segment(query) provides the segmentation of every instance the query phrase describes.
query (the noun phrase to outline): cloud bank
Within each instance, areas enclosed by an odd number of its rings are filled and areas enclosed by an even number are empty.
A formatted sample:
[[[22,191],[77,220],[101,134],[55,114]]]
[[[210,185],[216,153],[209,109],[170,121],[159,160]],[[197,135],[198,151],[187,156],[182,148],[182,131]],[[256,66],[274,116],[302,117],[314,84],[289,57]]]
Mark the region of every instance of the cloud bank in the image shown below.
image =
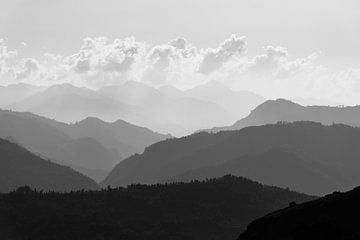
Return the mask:
[[[180,88],[189,88],[213,80],[220,81],[234,89],[254,91],[270,98],[281,97],[293,98],[298,97],[325,98],[351,104],[360,103],[360,68],[356,67],[338,72],[333,72],[318,63],[319,52],[297,58],[292,56],[284,46],[267,46],[255,56],[247,56],[248,41],[246,37],[232,35],[216,47],[212,48],[198,48],[183,38],[177,38],[163,44],[155,45],[138,41],[133,37],[111,40],[105,37],[85,38],[82,42],[78,51],[68,56],[61,56],[54,53],[44,53],[43,59],[25,58],[21,57],[21,48],[10,50],[6,44],[6,40],[0,40],[0,84],[4,85],[22,82],[40,85],[49,85],[61,83],[71,83],[76,85],[97,88],[109,85],[117,85],[129,80],[134,80],[158,87],[165,85],[173,85]]]

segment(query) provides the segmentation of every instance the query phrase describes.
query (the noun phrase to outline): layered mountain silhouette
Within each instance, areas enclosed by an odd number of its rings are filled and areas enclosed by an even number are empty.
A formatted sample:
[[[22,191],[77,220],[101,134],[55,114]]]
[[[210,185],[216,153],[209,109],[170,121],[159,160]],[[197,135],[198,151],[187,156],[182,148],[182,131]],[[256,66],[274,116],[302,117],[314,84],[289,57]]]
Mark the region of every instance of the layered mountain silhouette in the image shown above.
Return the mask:
[[[42,117],[29,113],[22,113],[2,110],[0,113],[0,137],[6,138],[11,137],[33,152],[40,154],[45,158],[73,167],[77,170],[85,174],[94,174],[89,176],[99,181],[103,179],[111,168],[125,157],[135,153],[141,153],[146,146],[169,137],[169,136],[156,133],[144,128],[138,127],[122,121],[118,121],[114,123],[107,123],[98,119],[90,118],[75,124],[66,124]]]
[[[343,193],[337,192],[328,195],[322,198],[301,204],[292,204],[287,208],[274,212],[254,221],[248,225],[247,230],[241,234],[238,240],[262,240],[285,239],[292,239],[296,240],[305,239],[360,239],[359,219],[360,205],[359,207],[360,195],[360,188],[358,187],[350,191]]]
[[[237,130],[249,126],[257,126],[271,123],[275,123],[279,121],[291,122],[298,121],[310,121],[319,122],[326,125],[337,123],[346,124],[352,126],[360,126],[360,106],[337,107],[325,106],[303,106],[285,99],[278,99],[276,100],[269,100],[258,106],[246,117],[236,122],[232,126],[226,127],[216,127],[210,130],[214,132],[225,130]]]
[[[241,231],[245,230],[246,225],[253,220],[270,212],[287,206],[291,201],[302,202],[312,200],[314,197],[275,187],[266,186],[244,178],[230,176],[226,176],[221,178],[198,182],[155,185],[133,185],[126,188],[111,189],[85,192],[81,191],[62,194],[58,193],[39,193],[26,188],[21,188],[9,194],[0,194],[0,238],[5,239],[106,239],[145,239],[149,240],[168,239],[178,239],[201,240],[209,239],[220,240],[228,240],[235,239]]]
[[[98,185],[91,179],[73,170],[69,167],[62,166],[49,161],[44,160],[38,156],[32,153],[20,146],[7,140],[0,139],[0,192],[8,192],[25,185],[38,190],[66,191],[88,189],[86,190],[94,189],[92,190],[98,189]]]
[[[235,165],[240,173],[259,180],[263,180],[265,184],[277,184],[294,188],[299,191],[322,194],[327,190],[346,189],[360,182],[359,172],[360,166],[358,159],[360,152],[360,129],[340,124],[328,126],[313,122],[294,122],[243,128],[242,130],[220,132],[216,134],[204,132],[178,139],[172,139],[157,143],[149,147],[140,155],[135,155],[123,161],[116,166],[102,184],[114,186],[122,186],[133,183],[154,183],[173,178],[192,170],[212,166],[219,167],[220,171],[224,166],[215,166],[221,164]],[[268,176],[262,176],[267,171],[264,166],[274,166],[273,170],[268,170]],[[311,184],[305,176],[320,182]],[[276,148],[290,149],[289,153],[277,150]],[[275,180],[279,175],[283,182],[281,184]],[[301,175],[296,174],[297,169],[305,175],[301,179]],[[249,172],[245,173],[242,169],[248,168]]]

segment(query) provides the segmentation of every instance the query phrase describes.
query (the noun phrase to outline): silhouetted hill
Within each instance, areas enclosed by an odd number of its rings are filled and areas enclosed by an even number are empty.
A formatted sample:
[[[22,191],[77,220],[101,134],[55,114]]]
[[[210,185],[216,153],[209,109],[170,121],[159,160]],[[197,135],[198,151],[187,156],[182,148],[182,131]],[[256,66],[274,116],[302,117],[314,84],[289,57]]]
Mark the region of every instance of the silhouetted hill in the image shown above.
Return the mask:
[[[115,167],[102,184],[106,185],[119,186],[134,183],[154,183],[168,179],[194,169],[217,165],[244,156],[264,152],[270,149],[284,146],[289,146],[299,152],[305,157],[301,163],[287,162],[294,167],[303,165],[307,161],[306,168],[315,167],[312,172],[322,175],[317,177],[323,178],[325,173],[332,181],[339,184],[339,190],[348,188],[360,182],[360,164],[358,160],[360,153],[360,129],[341,124],[326,126],[312,122],[296,122],[294,123],[283,123],[245,128],[237,131],[220,132],[216,134],[208,133],[200,133],[178,139],[172,139],[155,144],[147,148],[143,154],[133,156],[123,161]],[[309,191],[314,191],[312,187]]]
[[[345,240],[360,239],[359,217],[360,207],[360,188],[358,187],[348,192],[342,193],[336,192],[319,199],[297,205],[293,204],[286,208],[267,215],[249,224],[246,231],[239,236],[238,240],[265,240],[288,239],[300,240],[301,239],[343,239]]]
[[[289,188],[296,191],[316,195],[322,195],[342,188],[346,183],[346,181],[334,166],[314,160],[310,157],[289,146],[284,147],[278,147],[270,149],[264,152],[241,156],[235,159],[231,160],[219,165],[205,167],[189,171],[174,177],[167,180],[167,182],[187,182],[196,179],[200,180],[210,178],[219,177],[228,174],[236,176],[242,176],[268,185]]]
[[[124,160],[115,167],[104,181],[103,184],[105,186],[109,185],[114,186],[123,186],[134,183],[157,183],[162,177],[159,173],[162,167],[166,166],[168,164],[189,154],[212,145],[215,145],[221,142],[233,133],[231,132],[223,132],[216,134],[211,134],[203,132],[180,138],[168,139],[164,141],[156,143],[146,148],[143,154],[136,154]]]
[[[18,145],[3,139],[0,139],[0,192],[9,192],[21,186],[27,185],[33,188],[41,190],[65,191],[87,189],[97,189],[98,185],[91,179],[73,170],[69,167],[62,166],[49,161],[44,160]]]
[[[284,99],[279,99],[275,100],[269,100],[258,106],[246,117],[238,121],[234,125],[227,127],[217,127],[209,130],[215,132],[225,130],[237,130],[249,126],[256,126],[273,123],[280,121],[290,122],[299,121],[310,121],[319,122],[326,125],[336,123],[340,123],[352,126],[360,126],[360,106],[339,107],[323,106],[303,106]]]
[[[11,137],[22,144],[31,151],[40,154],[45,158],[49,158],[57,162],[71,166],[77,166],[76,170],[80,171],[85,174],[92,174],[90,176],[95,179],[105,179],[104,174],[98,175],[97,173],[109,171],[113,167],[122,160],[122,156],[128,156],[137,152],[142,152],[146,146],[147,146],[170,136],[155,133],[150,130],[121,121],[111,123],[107,123],[95,118],[89,118],[74,124],[66,124],[32,114],[0,110],[0,137],[6,138]]]
[[[7,239],[104,239],[149,240],[174,239],[200,240],[204,239],[225,240],[235,239],[250,221],[269,212],[285,207],[292,201],[304,202],[315,198],[280,188],[262,185],[246,179],[229,176],[221,178],[198,182],[145,186],[147,185],[134,185],[124,188],[87,192],[75,192],[62,194],[33,192],[26,188],[22,188],[15,192],[5,195],[0,195],[0,238]]]

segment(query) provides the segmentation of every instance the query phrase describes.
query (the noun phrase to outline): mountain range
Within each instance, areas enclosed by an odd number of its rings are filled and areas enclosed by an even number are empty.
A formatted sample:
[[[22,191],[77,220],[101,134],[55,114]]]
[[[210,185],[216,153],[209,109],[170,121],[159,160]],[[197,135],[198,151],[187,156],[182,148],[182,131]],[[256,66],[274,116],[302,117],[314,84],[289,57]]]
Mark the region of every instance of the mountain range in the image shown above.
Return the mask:
[[[340,123],[356,127],[360,126],[360,106],[315,106],[317,105],[309,106],[303,106],[285,99],[278,99],[276,100],[269,100],[256,107],[248,116],[237,121],[233,125],[226,127],[216,127],[210,130],[213,132],[231,130],[237,130],[249,126],[256,126],[273,123],[281,121],[287,122],[302,121],[310,121],[319,122],[326,125],[336,123]]]
[[[141,153],[146,146],[170,137],[170,136],[156,133],[148,129],[136,126],[120,120],[113,123],[108,123],[96,118],[88,118],[74,124],[67,124],[35,115],[36,114],[0,110],[0,137],[5,138],[10,137],[33,152],[39,154],[44,158],[63,164],[70,166],[98,181],[102,180],[112,168],[124,158],[136,153]]]
[[[348,189],[353,186],[360,183],[359,175],[360,167],[358,160],[360,153],[360,129],[340,124],[328,126],[313,122],[297,122],[293,123],[282,123],[259,126],[247,127],[237,131],[227,131],[216,133],[209,133],[203,132],[177,139],[169,139],[152,145],[146,148],[143,154],[136,154],[118,164],[111,172],[107,178],[102,182],[103,186],[123,186],[134,183],[155,183],[169,180],[189,176],[193,179],[202,178],[201,176],[212,177],[226,173],[243,174],[247,177],[261,181],[265,184],[276,184],[283,187],[289,187],[294,190],[314,194],[321,195],[329,191]]]
[[[157,89],[135,81],[129,81],[121,85],[103,87],[97,90],[93,90],[83,87],[78,87],[68,84],[53,85],[47,88],[42,88],[29,85],[25,88],[21,85],[11,85],[0,88],[1,92],[13,93],[15,90],[23,94],[13,94],[11,102],[4,102],[1,107],[17,111],[27,111],[60,121],[68,123],[73,123],[91,116],[99,118],[105,121],[112,122],[121,119],[131,123],[149,128],[162,133],[169,133],[175,136],[183,136],[200,129],[231,124],[238,119],[245,116],[256,106],[266,100],[260,96],[246,91],[234,91],[219,83],[214,81],[201,85],[189,90],[183,91],[171,86],[165,86]]]

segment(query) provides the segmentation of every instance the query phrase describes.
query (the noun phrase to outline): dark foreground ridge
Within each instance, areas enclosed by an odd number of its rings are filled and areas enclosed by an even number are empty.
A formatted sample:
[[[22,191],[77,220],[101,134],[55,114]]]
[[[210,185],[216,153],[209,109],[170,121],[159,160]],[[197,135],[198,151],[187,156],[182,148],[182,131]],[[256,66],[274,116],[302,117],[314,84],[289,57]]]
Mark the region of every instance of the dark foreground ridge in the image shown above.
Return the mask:
[[[249,222],[272,211],[285,207],[292,201],[302,202],[314,199],[314,197],[275,187],[266,186],[244,178],[227,175],[221,178],[208,180],[201,182],[163,184],[159,185],[132,185],[126,188],[108,189],[100,191],[80,191],[67,193],[45,192],[37,192],[25,187],[11,193],[0,195],[0,239],[73,239],[117,239],[136,240],[183,239],[206,240],[211,239],[234,240]]]
[[[249,224],[246,230],[237,240],[266,240],[289,239],[297,240],[304,239],[360,239],[360,186],[351,191],[343,193],[335,192],[334,193],[313,201],[297,205],[294,205],[267,215]]]

